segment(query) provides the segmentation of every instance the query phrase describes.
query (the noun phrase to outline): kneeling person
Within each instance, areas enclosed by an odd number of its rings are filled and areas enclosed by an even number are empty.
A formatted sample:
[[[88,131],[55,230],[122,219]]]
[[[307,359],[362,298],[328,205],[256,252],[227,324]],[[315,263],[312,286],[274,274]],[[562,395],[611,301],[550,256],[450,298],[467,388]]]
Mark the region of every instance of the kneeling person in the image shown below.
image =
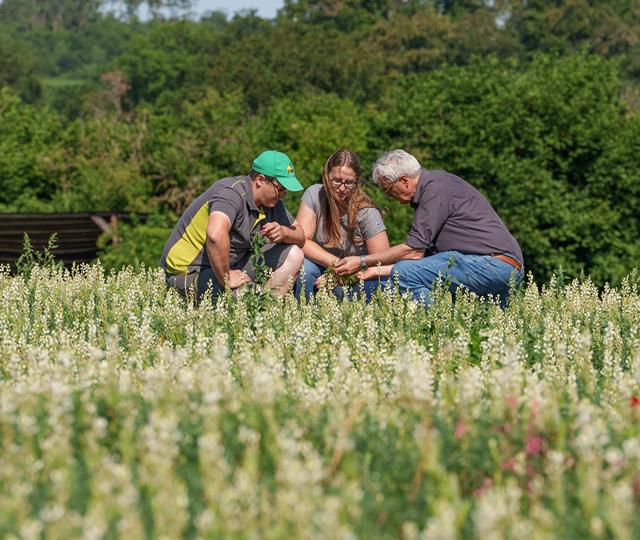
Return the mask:
[[[274,271],[267,285],[278,296],[285,296],[298,273],[304,258],[301,248],[305,241],[304,232],[286,208],[283,199],[287,191],[301,191],[303,187],[296,177],[292,163],[286,155],[269,149],[254,159],[249,175],[226,178],[217,181],[189,205],[173,230],[164,248],[160,263],[166,272],[168,285],[176,288],[182,296],[195,295],[199,300],[209,288],[214,298],[226,287],[233,290],[245,285],[255,278],[255,272],[250,263],[251,243],[255,234],[263,234],[269,242],[263,248],[265,261]]]
[[[362,188],[360,161],[354,153],[346,149],[340,149],[332,154],[327,160],[324,167],[321,184],[312,185],[304,193],[297,216],[298,221],[305,231],[306,241],[304,248],[304,280],[300,277],[296,284],[295,294],[298,298],[303,294],[308,301],[316,291],[319,280],[327,268],[335,265],[341,257],[357,254],[362,260],[366,254],[389,249],[389,242],[380,210]],[[378,287],[387,280],[369,279],[345,290],[341,286],[333,291],[338,296],[345,293],[350,297],[357,296],[362,289],[368,301]]]
[[[415,157],[401,150],[384,153],[374,165],[373,178],[386,195],[413,207],[415,212],[411,228],[404,243],[392,247],[384,251],[370,254],[365,257],[365,264],[371,267],[377,264],[386,265],[377,269],[379,273],[397,278],[399,288],[412,294],[415,299],[428,304],[433,286],[440,278],[450,284],[451,293],[462,286],[480,295],[494,295],[500,297],[502,305],[506,302],[511,276],[517,285],[523,278],[523,257],[519,245],[486,199],[472,186],[460,178],[444,170],[427,170],[422,168]],[[347,257],[335,266],[337,275],[348,274],[357,270],[360,261],[355,257]]]

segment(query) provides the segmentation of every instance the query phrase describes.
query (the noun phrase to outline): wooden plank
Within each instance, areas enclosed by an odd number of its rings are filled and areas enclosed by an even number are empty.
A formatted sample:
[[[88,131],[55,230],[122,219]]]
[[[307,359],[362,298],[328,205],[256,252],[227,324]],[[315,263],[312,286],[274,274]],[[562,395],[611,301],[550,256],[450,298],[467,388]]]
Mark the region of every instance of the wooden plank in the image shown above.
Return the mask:
[[[100,231],[83,229],[68,231],[62,231],[60,234],[56,233],[58,239],[66,239],[70,241],[80,238],[97,238],[102,234]],[[22,243],[24,238],[24,233],[10,235],[6,233],[0,233],[0,244],[2,245],[6,243]],[[47,231],[42,232],[32,233],[27,232],[29,238],[32,242],[39,241],[43,241],[46,243],[51,235]]]
[[[117,229],[120,220],[128,221],[131,215],[120,212],[81,212],[79,213],[30,214],[0,213],[0,263],[13,265],[23,251],[24,233],[28,233],[33,249],[40,251],[47,246],[49,238],[53,233],[57,234],[56,242],[59,246],[53,250],[53,254],[68,266],[73,262],[86,262],[95,258],[98,252],[97,239],[106,231],[110,234],[114,243],[118,241]],[[145,216],[139,216],[143,222]]]

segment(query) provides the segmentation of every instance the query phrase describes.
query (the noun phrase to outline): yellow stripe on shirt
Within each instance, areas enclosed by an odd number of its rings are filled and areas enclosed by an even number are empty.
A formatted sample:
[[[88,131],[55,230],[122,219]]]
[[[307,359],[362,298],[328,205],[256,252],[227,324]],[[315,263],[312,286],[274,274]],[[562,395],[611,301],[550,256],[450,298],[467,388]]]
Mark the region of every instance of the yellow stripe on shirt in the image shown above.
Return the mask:
[[[186,274],[191,264],[204,247],[206,239],[206,230],[209,216],[208,207],[208,203],[205,203],[198,211],[188,225],[180,239],[172,246],[167,255],[166,260],[167,270],[173,274]]]
[[[251,230],[253,230],[259,222],[266,218],[266,216],[262,208],[260,208],[259,214],[254,223]]]

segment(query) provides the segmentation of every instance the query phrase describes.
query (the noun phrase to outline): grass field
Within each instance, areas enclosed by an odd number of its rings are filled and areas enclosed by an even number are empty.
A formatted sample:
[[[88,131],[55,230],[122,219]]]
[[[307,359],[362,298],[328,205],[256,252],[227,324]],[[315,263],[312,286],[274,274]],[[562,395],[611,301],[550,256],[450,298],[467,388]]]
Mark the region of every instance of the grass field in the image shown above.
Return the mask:
[[[588,281],[522,286],[507,310],[464,294],[453,303],[446,293],[428,310],[394,295],[380,296],[370,305],[319,296],[315,304],[298,306],[294,300],[258,302],[249,296],[193,307],[166,289],[159,271],[106,275],[94,265],[71,274],[35,268],[28,280],[0,272],[0,538],[364,538],[443,539],[640,538],[640,290],[631,278],[619,288],[599,290]]]

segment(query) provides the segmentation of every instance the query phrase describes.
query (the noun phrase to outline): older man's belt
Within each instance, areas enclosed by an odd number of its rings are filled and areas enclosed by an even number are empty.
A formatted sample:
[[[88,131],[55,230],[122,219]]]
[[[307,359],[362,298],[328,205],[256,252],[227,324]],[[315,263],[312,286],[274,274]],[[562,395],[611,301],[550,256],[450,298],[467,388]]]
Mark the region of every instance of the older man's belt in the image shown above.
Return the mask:
[[[517,269],[518,271],[522,269],[522,265],[519,262],[512,258],[508,256],[501,254],[497,255],[493,255],[493,257],[501,260],[511,265]]]

